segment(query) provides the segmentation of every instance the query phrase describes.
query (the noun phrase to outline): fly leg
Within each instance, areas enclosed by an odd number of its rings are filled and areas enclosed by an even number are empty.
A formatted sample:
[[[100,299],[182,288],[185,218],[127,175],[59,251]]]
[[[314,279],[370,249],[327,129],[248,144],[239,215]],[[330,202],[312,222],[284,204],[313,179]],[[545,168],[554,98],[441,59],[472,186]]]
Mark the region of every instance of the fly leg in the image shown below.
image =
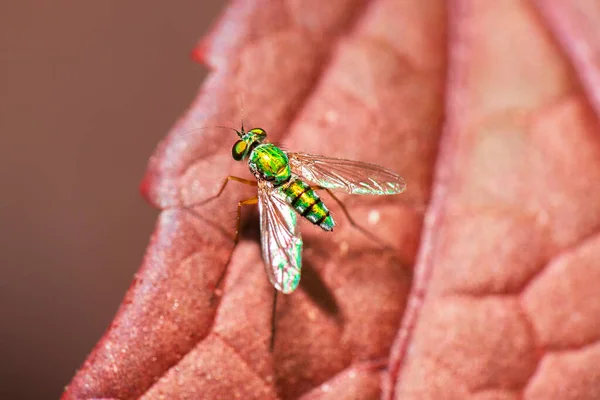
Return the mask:
[[[215,295],[223,280],[235,249],[239,241],[241,221],[241,206],[255,204],[259,201],[256,196],[252,198],[238,202],[237,211],[237,217],[235,235],[233,238],[234,245],[229,255],[224,268],[216,283],[210,299],[211,305],[214,301]],[[214,195],[206,199],[199,202],[182,207],[193,215],[198,216],[200,215],[192,208],[197,206],[201,206],[209,202],[218,198],[223,192],[230,181],[233,181],[252,186],[257,186],[258,182],[254,180],[250,180],[231,175],[226,177],[222,183],[218,192]]]
[[[229,182],[233,181],[241,183],[252,186],[256,186],[259,184],[254,180],[250,180],[230,175],[225,178],[217,194],[198,202],[183,206],[182,208],[188,211],[188,212],[202,220],[206,219],[198,214],[194,209],[194,207],[200,206],[204,205],[213,200],[217,199],[223,192]],[[230,235],[224,231],[222,227],[216,227],[227,236]],[[233,240],[236,241],[235,237]],[[237,229],[239,230],[239,225]],[[239,217],[238,222],[239,224]]]
[[[194,203],[186,206],[186,208],[203,205],[219,197],[223,192],[230,181],[234,181],[248,185],[252,186],[256,186],[258,185],[257,181],[238,177],[236,176],[228,175],[224,180],[217,194],[210,197],[197,203]]]
[[[277,289],[274,289],[271,320],[271,329],[270,346],[269,348],[272,353],[274,349],[275,336],[276,310],[277,300],[277,296],[278,292]]]
[[[356,229],[368,238],[384,248],[391,250],[395,250],[393,246],[387,243],[382,239],[368,230],[357,223],[352,217],[344,204],[330,189],[320,186],[316,186],[312,189],[319,190],[325,190],[336,202],[341,208],[345,216],[348,220],[352,227]]]
[[[229,255],[224,268],[215,285],[215,290],[214,290],[210,300],[213,304],[215,295],[221,284],[225,276],[227,270],[232,258],[235,249],[239,241],[240,236],[241,216],[241,211],[243,206],[248,205],[253,205],[258,203],[258,197],[256,196],[251,198],[238,202],[237,211],[237,217],[235,235],[233,240],[234,244],[232,249]]]

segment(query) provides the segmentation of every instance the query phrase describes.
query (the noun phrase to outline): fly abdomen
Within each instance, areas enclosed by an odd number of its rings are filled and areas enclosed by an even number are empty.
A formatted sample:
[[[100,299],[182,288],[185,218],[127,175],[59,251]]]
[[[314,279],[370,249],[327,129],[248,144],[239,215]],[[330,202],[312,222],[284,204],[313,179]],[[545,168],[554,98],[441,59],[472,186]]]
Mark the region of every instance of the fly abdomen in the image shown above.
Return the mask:
[[[326,231],[332,231],[335,224],[328,209],[314,190],[307,184],[297,177],[284,189],[286,200],[299,214],[307,219],[314,224],[319,226]]]

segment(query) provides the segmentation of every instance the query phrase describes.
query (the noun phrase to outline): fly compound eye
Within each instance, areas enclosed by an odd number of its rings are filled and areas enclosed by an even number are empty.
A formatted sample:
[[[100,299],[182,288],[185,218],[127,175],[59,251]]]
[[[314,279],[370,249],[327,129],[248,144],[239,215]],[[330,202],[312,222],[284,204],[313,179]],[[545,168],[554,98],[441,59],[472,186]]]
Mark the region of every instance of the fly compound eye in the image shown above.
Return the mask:
[[[261,128],[254,128],[249,131],[255,135],[256,135],[258,141],[261,142],[265,139],[267,135],[265,130]]]
[[[247,144],[244,140],[239,140],[233,145],[232,152],[232,157],[237,161],[238,161],[242,160],[246,152],[247,148]]]

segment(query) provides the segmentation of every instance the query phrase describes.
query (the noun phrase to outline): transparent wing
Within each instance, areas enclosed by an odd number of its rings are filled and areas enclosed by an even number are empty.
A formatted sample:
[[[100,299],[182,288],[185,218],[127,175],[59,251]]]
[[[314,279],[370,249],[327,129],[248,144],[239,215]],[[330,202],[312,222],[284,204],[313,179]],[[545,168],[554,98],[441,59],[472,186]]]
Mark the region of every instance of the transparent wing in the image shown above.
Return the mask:
[[[296,289],[299,283],[301,271],[301,263],[302,241],[300,232],[297,222],[297,214],[285,201],[282,193],[277,189],[271,188],[267,183],[259,182],[259,207],[261,227],[261,235],[262,253],[267,274],[274,287],[284,293],[291,293]]]
[[[375,195],[391,195],[403,192],[407,188],[404,180],[399,174],[375,164],[303,153],[288,153],[289,163],[293,172],[311,182],[328,189],[339,190],[352,194]]]

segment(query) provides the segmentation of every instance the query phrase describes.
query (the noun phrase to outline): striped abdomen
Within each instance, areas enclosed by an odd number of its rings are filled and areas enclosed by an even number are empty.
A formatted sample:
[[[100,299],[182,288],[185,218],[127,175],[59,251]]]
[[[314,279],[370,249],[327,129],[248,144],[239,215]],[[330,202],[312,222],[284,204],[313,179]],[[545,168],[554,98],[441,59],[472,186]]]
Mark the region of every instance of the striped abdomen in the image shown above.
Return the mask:
[[[326,231],[332,231],[335,224],[328,209],[314,190],[307,184],[298,178],[292,177],[291,183],[282,189],[286,196],[286,200],[299,214],[307,219],[314,224],[319,226]]]

